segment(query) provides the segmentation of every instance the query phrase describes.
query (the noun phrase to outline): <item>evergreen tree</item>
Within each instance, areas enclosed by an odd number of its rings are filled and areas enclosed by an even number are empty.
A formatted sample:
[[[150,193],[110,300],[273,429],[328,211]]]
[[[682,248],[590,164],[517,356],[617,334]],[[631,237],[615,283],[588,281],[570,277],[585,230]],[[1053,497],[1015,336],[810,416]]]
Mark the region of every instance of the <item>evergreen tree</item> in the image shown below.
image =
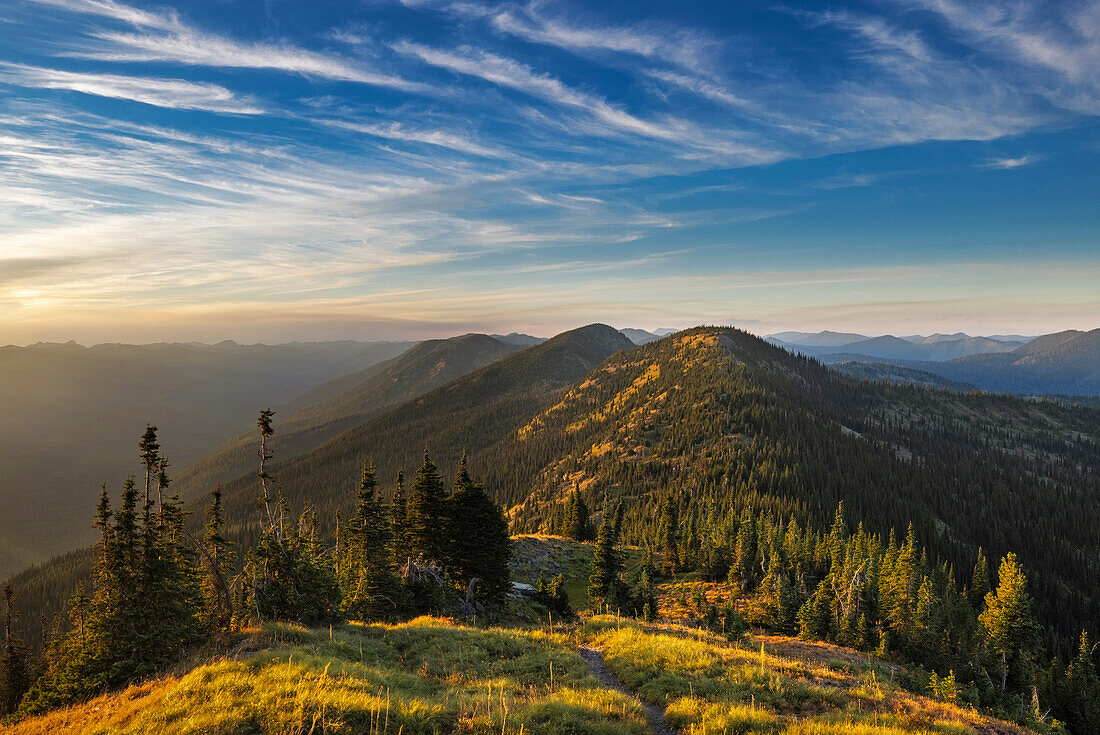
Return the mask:
[[[160,446],[157,439],[157,427],[148,423],[139,444],[140,457],[145,470],[145,503],[149,505],[151,498],[151,486],[160,461]]]
[[[452,492],[447,501],[446,531],[448,539],[445,561],[453,577],[459,584],[467,584],[474,579],[479,579],[480,597],[488,602],[499,603],[511,586],[508,564],[511,557],[511,543],[508,531],[508,525],[500,508],[488,495],[483,488],[472,481],[468,473],[465,454],[461,461]]]
[[[1067,668],[1059,702],[1059,715],[1066,723],[1075,735],[1094,735],[1100,732],[1100,682],[1093,657],[1093,647],[1090,642],[1087,632],[1082,631],[1076,656]]]
[[[387,510],[378,494],[373,463],[364,466],[356,495],[355,511],[346,530],[346,542],[340,572],[343,599],[342,610],[347,617],[362,620],[374,620],[391,619],[399,609],[398,594],[399,587],[392,552],[392,533]]]
[[[592,533],[591,529],[590,514],[588,507],[578,490],[574,489],[570,503],[566,521],[566,536],[578,541],[586,541],[591,540]]]
[[[1029,680],[1031,672],[1031,657],[1037,643],[1038,627],[1033,617],[1031,597],[1027,589],[1027,579],[1014,553],[1009,553],[1002,561],[998,571],[998,586],[996,591],[988,593],[985,599],[985,609],[979,617],[990,650],[998,657],[1001,670],[1001,692],[1006,691],[1010,682],[1016,688],[1022,688]]]
[[[412,552],[409,544],[407,520],[407,506],[404,488],[404,476],[402,472],[398,472],[395,488],[391,498],[390,507],[390,518],[392,533],[392,548],[393,556],[398,567],[405,565],[411,556]]]
[[[259,469],[258,473],[261,489],[261,500],[264,505],[268,528],[272,534],[276,543],[281,542],[283,534],[282,511],[267,482],[272,479],[266,472],[266,462],[273,458],[273,453],[267,449],[267,439],[274,434],[273,421],[274,410],[265,409],[260,412],[257,421],[257,425],[260,435],[260,442],[258,451],[259,461]]]
[[[3,650],[0,654],[0,716],[14,713],[31,683],[27,652],[23,644],[13,632],[13,607],[14,589],[10,584],[4,588],[4,611],[5,637]]]
[[[588,590],[590,600],[597,606],[618,607],[625,601],[624,586],[621,577],[624,565],[622,554],[618,546],[619,540],[616,532],[617,518],[621,522],[621,507],[605,512],[597,534],[596,544]]]
[[[425,449],[423,464],[418,470],[406,503],[406,523],[410,556],[443,563],[446,557],[445,520],[445,510],[446,498],[443,481]]]
[[[981,611],[984,605],[986,596],[990,590],[990,586],[988,564],[985,556],[983,550],[979,548],[976,562],[974,566],[971,583],[969,590],[969,600],[972,607],[975,611]]]
[[[211,493],[211,501],[206,511],[207,521],[205,525],[201,550],[204,570],[203,590],[205,617],[208,627],[214,630],[228,630],[233,622],[233,599],[227,572],[232,562],[229,548],[230,544],[222,535],[224,524],[222,509],[222,489],[219,484]]]
[[[153,515],[151,493],[139,516],[137,508],[139,492],[132,474],[125,483],[118,512],[112,516],[108,493],[104,487],[94,521],[101,534],[95,570],[94,591],[90,600],[79,588],[69,606],[73,631],[52,639],[44,655],[44,671],[25,698],[20,710],[29,714],[67,703],[154,673],[178,659],[184,648],[198,637],[201,598],[195,564],[183,530],[183,513],[176,498],[163,498],[161,514]],[[167,484],[154,426],[148,426],[142,441],[142,461],[149,461],[150,483],[155,477],[162,490]]]
[[[680,570],[681,566],[680,557],[680,532],[679,509],[671,493],[665,499],[662,505],[660,521],[660,542],[664,555],[662,567],[666,574],[672,574]]]

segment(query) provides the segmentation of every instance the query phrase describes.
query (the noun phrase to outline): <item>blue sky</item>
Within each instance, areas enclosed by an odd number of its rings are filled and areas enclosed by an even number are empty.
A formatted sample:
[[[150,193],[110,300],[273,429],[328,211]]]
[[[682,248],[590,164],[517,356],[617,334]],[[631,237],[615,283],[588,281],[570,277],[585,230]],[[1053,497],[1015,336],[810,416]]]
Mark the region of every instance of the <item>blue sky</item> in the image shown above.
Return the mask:
[[[647,328],[730,322],[757,332],[824,328],[904,334],[948,331],[1033,333],[1098,326],[1100,290],[1100,3],[903,1],[836,4],[775,2],[545,2],[492,4],[463,0],[324,2],[197,0],[169,5],[91,0],[0,1],[0,342],[196,339],[257,340],[404,337],[515,329],[544,335],[592,320]]]

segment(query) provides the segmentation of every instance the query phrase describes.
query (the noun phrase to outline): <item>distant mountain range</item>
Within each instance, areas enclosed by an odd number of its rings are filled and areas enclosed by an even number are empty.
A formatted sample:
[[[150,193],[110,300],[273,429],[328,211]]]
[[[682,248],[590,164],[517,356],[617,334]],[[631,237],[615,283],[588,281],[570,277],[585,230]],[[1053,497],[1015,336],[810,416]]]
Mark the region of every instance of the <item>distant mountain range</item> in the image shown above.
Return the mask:
[[[650,331],[634,328],[625,328],[618,330],[636,345],[646,344],[657,340],[663,337],[676,332],[678,330],[670,328],[661,328]]]
[[[0,531],[0,576],[92,539],[87,517],[101,482],[116,488],[134,466],[137,439],[146,421],[159,425],[162,443],[174,466],[175,490],[195,499],[218,482],[233,483],[253,472],[252,426],[257,409],[270,406],[277,410],[275,446],[280,462],[309,453],[430,392],[492,364],[507,370],[508,360],[535,360],[539,354],[559,354],[563,336],[550,340],[514,332],[506,335],[473,334],[423,342],[330,342],[277,345],[202,344],[104,345],[88,348],[72,343],[0,348],[0,404],[5,410],[0,426],[0,499],[8,512]],[[848,376],[963,391],[977,389],[1033,395],[1100,396],[1100,331],[1069,331],[1023,340],[1015,335],[984,337],[956,334],[869,337],[846,332],[785,332],[769,336],[768,341],[789,351],[814,357]],[[649,344],[676,330],[601,329],[606,349]],[[580,379],[577,370],[608,354],[605,350],[577,355],[568,379]],[[530,399],[558,380],[515,389]],[[537,362],[530,377],[538,384],[543,363]]]
[[[901,338],[890,335],[869,338],[858,335],[824,332],[816,335],[805,335],[798,337],[798,333],[786,333],[789,337],[808,340],[806,342],[786,341],[775,335],[768,337],[767,341],[791,351],[816,357],[823,357],[836,354],[855,355],[890,360],[911,360],[942,361],[975,354],[1007,352],[1022,346],[1024,341],[1005,341],[984,337],[972,337],[964,334],[954,335],[935,335],[924,337]],[[853,336],[858,338],[849,341]]]
[[[1012,335],[977,337],[961,334],[903,338],[885,336],[845,341],[850,337],[859,335],[824,332],[815,334],[788,332],[769,336],[767,341],[795,353],[813,356],[847,374],[929,385],[928,375],[938,376],[946,387],[1035,395],[1100,396],[1100,330],[1087,331],[1068,330],[1063,332],[1028,338]]]

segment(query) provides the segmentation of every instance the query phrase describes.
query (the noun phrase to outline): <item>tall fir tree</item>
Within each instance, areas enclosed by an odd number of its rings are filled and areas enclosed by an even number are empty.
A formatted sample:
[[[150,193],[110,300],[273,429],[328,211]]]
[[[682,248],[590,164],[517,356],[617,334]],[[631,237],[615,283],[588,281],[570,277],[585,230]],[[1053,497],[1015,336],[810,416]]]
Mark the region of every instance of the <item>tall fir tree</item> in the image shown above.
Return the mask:
[[[145,474],[145,503],[148,504],[151,500],[151,489],[160,460],[160,447],[157,437],[157,427],[148,423],[146,429],[139,443],[139,451]]]
[[[445,513],[446,495],[442,479],[425,449],[423,463],[417,472],[406,503],[406,523],[410,555],[442,563],[446,557],[445,524]]]
[[[230,544],[223,536],[224,521],[222,507],[222,489],[219,484],[211,493],[211,500],[206,512],[206,518],[201,549],[203,566],[205,573],[203,581],[204,613],[207,626],[213,630],[228,630],[233,624],[234,615],[232,590],[228,575],[228,571],[232,564]]]
[[[396,480],[395,488],[390,501],[390,521],[392,532],[392,553],[396,563],[399,568],[406,564],[411,556],[411,549],[409,543],[407,517],[407,499],[405,493],[404,473],[399,471]]]
[[[990,592],[990,583],[988,565],[983,549],[979,548],[977,558],[974,567],[969,591],[969,600],[973,609],[978,612],[983,609],[986,595]]]
[[[578,489],[575,488],[571,498],[567,516],[565,532],[568,537],[578,541],[591,541],[592,533],[589,509]]]
[[[616,610],[626,601],[625,586],[622,580],[624,561],[619,546],[619,539],[616,529],[621,523],[621,506],[617,504],[615,508],[605,510],[597,535],[588,590],[590,599],[597,608],[602,605]]]
[[[511,586],[508,566],[511,556],[511,545],[507,522],[501,509],[488,495],[483,487],[473,482],[468,473],[466,458],[463,454],[452,492],[447,501],[447,546],[446,563],[454,580],[461,584],[469,584],[472,579],[479,579],[480,593],[478,597],[492,603],[499,603]]]
[[[389,514],[377,491],[377,484],[373,463],[363,467],[355,499],[355,510],[347,525],[340,569],[340,580],[342,591],[341,611],[349,618],[363,620],[388,620],[395,616],[399,608],[399,588],[392,550],[392,530]]]
[[[1076,656],[1067,668],[1060,695],[1060,714],[1074,735],[1095,735],[1100,732],[1100,683],[1094,659],[1094,648],[1086,631],[1082,631]]]

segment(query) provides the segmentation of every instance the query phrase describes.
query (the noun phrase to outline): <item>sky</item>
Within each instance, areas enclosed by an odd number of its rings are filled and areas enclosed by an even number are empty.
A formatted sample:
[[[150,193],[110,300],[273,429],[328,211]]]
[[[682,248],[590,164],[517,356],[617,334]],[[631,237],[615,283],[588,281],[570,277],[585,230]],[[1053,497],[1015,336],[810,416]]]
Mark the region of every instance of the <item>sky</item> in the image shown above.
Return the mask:
[[[1100,326],[1100,2],[885,0],[864,3],[680,1],[482,3],[478,0],[191,0],[170,4],[83,0],[0,0],[0,343],[414,338],[478,331],[547,334],[591,322],[646,328],[732,323],[760,334],[789,329],[905,334],[943,332],[1035,334]]]

